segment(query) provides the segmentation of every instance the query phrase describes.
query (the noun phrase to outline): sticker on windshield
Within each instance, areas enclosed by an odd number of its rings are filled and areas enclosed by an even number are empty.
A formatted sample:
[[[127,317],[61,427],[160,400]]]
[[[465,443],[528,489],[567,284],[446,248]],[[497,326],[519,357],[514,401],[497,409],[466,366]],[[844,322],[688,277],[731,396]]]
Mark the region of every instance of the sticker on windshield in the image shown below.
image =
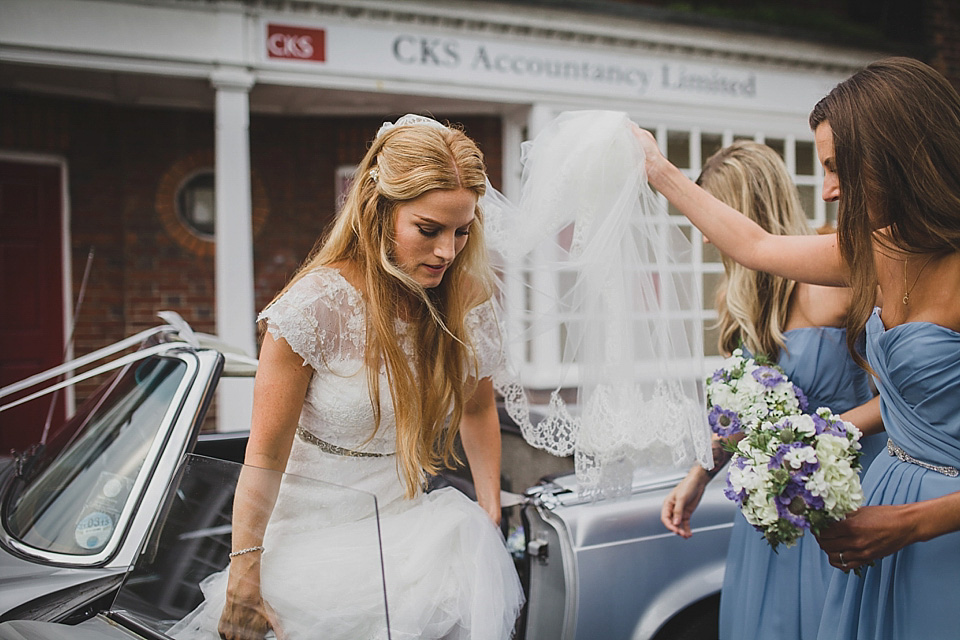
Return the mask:
[[[89,550],[98,550],[106,545],[115,529],[124,505],[130,493],[131,482],[122,475],[104,471],[100,473],[97,481],[79,513],[84,514],[75,527],[75,540],[80,547]]]
[[[77,524],[75,528],[75,539],[78,545],[85,549],[97,549],[103,547],[110,538],[114,529],[114,520],[110,515],[101,511],[95,511],[83,517]]]

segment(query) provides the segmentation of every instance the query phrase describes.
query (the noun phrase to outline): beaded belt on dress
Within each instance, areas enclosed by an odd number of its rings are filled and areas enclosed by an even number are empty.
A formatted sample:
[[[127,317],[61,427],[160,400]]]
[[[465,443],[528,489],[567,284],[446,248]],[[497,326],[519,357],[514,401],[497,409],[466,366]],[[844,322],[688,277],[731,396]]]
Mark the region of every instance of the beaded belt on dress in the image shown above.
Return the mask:
[[[385,457],[393,455],[395,453],[381,453],[357,451],[340,447],[336,445],[324,441],[302,427],[298,425],[296,433],[302,440],[317,447],[322,451],[328,454],[351,457]]]
[[[938,473],[951,477],[958,477],[960,473],[957,468],[944,465],[935,465],[921,461],[913,457],[908,454],[891,440],[888,438],[887,449],[889,455],[897,457],[900,461],[907,462]]]

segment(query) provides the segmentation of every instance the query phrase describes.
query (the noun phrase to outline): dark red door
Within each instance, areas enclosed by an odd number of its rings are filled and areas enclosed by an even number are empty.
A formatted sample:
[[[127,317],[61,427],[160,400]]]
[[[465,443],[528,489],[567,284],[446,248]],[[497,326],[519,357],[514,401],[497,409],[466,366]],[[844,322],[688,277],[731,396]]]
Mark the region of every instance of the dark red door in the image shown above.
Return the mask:
[[[4,301],[0,315],[0,387],[56,365],[62,361],[64,348],[63,306],[62,207],[61,167],[55,165],[6,162],[0,160],[0,300]],[[40,439],[52,399],[50,395],[42,401],[33,401],[15,409],[0,412],[0,454],[6,454],[12,447],[21,450]],[[63,416],[63,395],[58,393],[54,416],[54,426]],[[10,400],[10,396],[0,399],[0,406]]]

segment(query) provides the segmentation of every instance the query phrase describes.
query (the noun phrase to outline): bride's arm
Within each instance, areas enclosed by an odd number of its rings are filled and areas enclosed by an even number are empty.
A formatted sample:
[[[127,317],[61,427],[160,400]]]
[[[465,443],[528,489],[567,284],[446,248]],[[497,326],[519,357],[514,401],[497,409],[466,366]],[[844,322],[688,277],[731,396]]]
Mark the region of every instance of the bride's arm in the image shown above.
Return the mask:
[[[493,522],[499,524],[501,517],[500,492],[501,440],[499,420],[496,405],[492,381],[490,377],[481,379],[473,395],[466,403],[460,426],[461,441],[469,463],[479,504],[487,513]]]
[[[785,236],[770,234],[750,219],[715,198],[689,179],[663,156],[654,138],[649,132],[634,126],[633,132],[643,148],[648,182],[682,213],[722,252],[748,268],[768,272],[793,280],[831,286],[844,285],[847,279],[847,270],[841,258],[835,235]]]
[[[283,339],[275,340],[267,331],[261,349],[254,389],[254,402],[250,436],[245,455],[245,466],[239,479],[234,501],[232,543],[233,551],[262,547],[264,533],[277,497],[281,472],[285,469],[312,371]],[[268,604],[263,601],[260,590],[260,551],[250,551],[231,558],[225,605],[219,626],[221,637],[231,640],[252,637],[261,637],[271,627],[281,635],[276,618]],[[272,471],[265,473],[259,470],[267,469]]]

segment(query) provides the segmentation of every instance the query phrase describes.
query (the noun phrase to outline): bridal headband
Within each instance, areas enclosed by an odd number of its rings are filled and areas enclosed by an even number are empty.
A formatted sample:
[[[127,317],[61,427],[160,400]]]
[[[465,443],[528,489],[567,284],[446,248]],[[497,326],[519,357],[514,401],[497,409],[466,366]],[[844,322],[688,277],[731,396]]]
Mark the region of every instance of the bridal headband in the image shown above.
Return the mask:
[[[447,127],[441,123],[431,118],[425,116],[414,114],[408,114],[401,116],[396,122],[392,122],[385,121],[378,130],[375,138],[379,138],[385,133],[397,127],[413,125],[421,125],[441,129],[446,129]],[[379,172],[377,168],[371,168],[368,175],[375,184],[379,184]]]
[[[411,125],[421,125],[428,126],[433,128],[446,129],[446,126],[434,119],[425,116],[414,114],[406,114],[393,123],[385,121],[379,129],[375,137],[378,138],[386,132],[396,127]]]

